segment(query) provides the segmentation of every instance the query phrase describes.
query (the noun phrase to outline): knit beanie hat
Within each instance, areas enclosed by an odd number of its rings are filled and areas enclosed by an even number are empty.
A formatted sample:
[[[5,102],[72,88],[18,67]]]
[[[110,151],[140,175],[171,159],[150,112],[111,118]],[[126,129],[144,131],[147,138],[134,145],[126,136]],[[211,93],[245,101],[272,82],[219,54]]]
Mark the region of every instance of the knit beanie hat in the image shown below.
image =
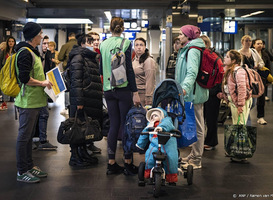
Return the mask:
[[[190,25],[187,25],[183,26],[180,28],[181,32],[189,38],[189,40],[191,40],[195,39],[199,37],[201,33],[200,28],[196,27],[198,26]]]
[[[29,22],[24,26],[23,31],[24,37],[26,41],[28,41],[32,39],[37,35],[40,33],[41,29],[42,29],[40,25],[34,22]]]

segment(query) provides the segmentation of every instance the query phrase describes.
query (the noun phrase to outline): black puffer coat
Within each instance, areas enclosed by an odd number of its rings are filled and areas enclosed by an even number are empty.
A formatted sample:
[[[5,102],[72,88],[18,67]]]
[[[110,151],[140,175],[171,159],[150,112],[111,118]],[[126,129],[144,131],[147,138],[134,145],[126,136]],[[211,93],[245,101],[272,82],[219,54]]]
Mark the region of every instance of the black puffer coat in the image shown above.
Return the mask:
[[[102,85],[99,72],[99,66],[97,57],[97,53],[85,48],[78,46],[74,46],[69,55],[69,61],[68,66],[70,70],[71,83],[70,96],[70,117],[74,117],[78,105],[83,105],[84,110],[88,116],[98,120],[102,123],[102,93],[103,95],[102,89]]]

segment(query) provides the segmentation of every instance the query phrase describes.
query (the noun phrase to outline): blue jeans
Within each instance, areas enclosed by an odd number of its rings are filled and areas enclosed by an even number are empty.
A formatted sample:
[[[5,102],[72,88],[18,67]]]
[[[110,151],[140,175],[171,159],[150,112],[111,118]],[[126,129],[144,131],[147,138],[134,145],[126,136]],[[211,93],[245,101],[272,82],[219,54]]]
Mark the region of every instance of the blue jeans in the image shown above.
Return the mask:
[[[47,140],[47,124],[49,116],[48,108],[47,106],[40,108],[39,117],[39,133],[40,143],[42,140],[42,142]]]
[[[18,108],[19,112],[19,129],[16,146],[16,150],[17,168],[19,173],[22,174],[33,168],[34,164],[33,165],[32,154],[32,138],[35,133],[36,128],[36,124],[39,116],[40,108]]]

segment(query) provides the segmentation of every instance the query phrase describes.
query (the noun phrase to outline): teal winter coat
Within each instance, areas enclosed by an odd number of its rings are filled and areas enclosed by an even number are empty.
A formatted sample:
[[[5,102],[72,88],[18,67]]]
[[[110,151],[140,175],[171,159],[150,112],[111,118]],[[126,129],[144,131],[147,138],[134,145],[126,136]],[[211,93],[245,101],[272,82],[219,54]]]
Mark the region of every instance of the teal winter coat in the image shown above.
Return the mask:
[[[184,99],[186,102],[193,102],[194,104],[198,104],[203,103],[207,101],[209,96],[209,91],[210,90],[200,87],[196,81],[196,79],[198,72],[200,64],[200,57],[201,53],[199,50],[195,49],[189,49],[189,47],[194,46],[200,47],[201,48],[205,48],[205,44],[201,38],[198,38],[191,41],[183,48],[179,50],[177,57],[175,79],[181,86],[186,92],[186,96],[185,94]],[[196,85],[195,94],[196,95],[193,95],[194,85],[195,84]],[[186,61],[186,54],[188,50],[190,51],[188,53]]]

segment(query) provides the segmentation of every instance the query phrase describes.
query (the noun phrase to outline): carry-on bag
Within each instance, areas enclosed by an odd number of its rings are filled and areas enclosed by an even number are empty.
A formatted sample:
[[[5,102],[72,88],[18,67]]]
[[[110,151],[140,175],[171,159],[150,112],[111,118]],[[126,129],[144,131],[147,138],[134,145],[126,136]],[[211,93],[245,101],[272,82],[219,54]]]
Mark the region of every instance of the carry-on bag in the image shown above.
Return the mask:
[[[88,117],[86,113],[84,111],[84,115],[85,121],[81,121],[78,117],[78,111],[77,109],[75,116],[75,118],[71,118],[67,119],[63,122],[62,121],[58,131],[57,137],[57,141],[62,144],[88,144],[94,141],[100,141],[103,137],[101,130],[100,124],[99,124],[98,120],[93,120],[92,118]]]
[[[252,157],[256,149],[257,128],[258,127],[254,127],[245,125],[240,125],[238,124],[240,120],[240,116],[239,116],[237,125],[225,125],[224,134],[224,146],[225,150],[229,156],[240,159],[248,158]]]
[[[227,118],[227,116],[229,116],[231,112],[230,106],[225,101],[221,100],[220,106],[219,108],[218,123],[221,123],[223,126]]]

